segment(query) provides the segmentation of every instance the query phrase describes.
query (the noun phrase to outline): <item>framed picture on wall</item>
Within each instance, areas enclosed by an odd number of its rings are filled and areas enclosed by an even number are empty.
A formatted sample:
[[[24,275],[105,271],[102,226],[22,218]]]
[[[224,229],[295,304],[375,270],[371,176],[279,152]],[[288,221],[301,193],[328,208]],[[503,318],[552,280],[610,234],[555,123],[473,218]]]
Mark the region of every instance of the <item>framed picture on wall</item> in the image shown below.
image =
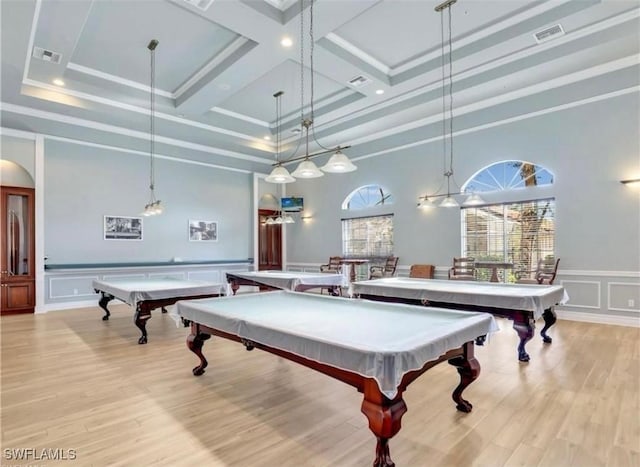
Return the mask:
[[[141,217],[110,216],[106,215],[104,217],[104,240],[143,240],[143,225]]]
[[[218,241],[218,227],[217,222],[213,221],[193,220],[189,220],[189,241]]]

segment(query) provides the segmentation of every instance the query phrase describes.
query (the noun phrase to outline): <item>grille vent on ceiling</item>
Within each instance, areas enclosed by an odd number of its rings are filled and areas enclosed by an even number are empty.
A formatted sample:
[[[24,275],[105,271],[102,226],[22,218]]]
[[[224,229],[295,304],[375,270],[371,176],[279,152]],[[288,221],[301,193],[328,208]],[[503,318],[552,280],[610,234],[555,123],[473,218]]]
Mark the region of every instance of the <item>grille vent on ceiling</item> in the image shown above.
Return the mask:
[[[33,50],[32,56],[41,60],[58,64],[61,62],[62,54],[48,50],[38,47],[34,47]]]
[[[187,3],[203,11],[205,11],[210,7],[214,0],[183,0]]]
[[[351,79],[348,83],[353,86],[355,87],[359,87],[363,86],[372,82],[371,79],[368,78],[362,75],[360,75]]]
[[[555,25],[535,33],[534,36],[537,42],[538,43],[542,43],[565,34],[561,24],[557,24]]]

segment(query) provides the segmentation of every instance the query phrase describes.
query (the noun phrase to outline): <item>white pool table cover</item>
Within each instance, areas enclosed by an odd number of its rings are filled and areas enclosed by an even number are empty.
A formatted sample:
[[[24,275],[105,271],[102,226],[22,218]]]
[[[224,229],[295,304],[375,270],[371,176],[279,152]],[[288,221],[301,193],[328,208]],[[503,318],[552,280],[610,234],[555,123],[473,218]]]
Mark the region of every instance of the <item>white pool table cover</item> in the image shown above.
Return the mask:
[[[299,285],[318,286],[340,286],[345,287],[349,285],[347,277],[341,274],[298,272],[276,271],[251,271],[247,272],[236,272],[230,273],[231,275],[255,281],[274,288],[295,291]]]
[[[98,280],[93,280],[93,288],[108,293],[130,305],[135,307],[139,301],[165,299],[179,297],[185,297],[218,293],[223,294],[225,289],[223,284],[211,282],[179,279],[170,277],[162,278],[120,279],[111,279],[106,281]]]
[[[469,341],[498,329],[494,317],[485,313],[474,313],[333,297],[284,291],[208,299],[181,301],[176,304],[176,313],[183,318],[259,343],[286,351],[339,368],[351,371],[376,380],[383,394],[390,398],[394,398],[404,373],[422,368],[424,364]]]
[[[545,310],[557,304],[562,304],[567,302],[569,298],[563,286],[557,285],[506,284],[471,281],[439,280],[394,277],[352,283],[353,293],[357,295],[364,294],[422,300],[447,303],[500,308],[512,310],[520,310],[533,311],[535,320],[540,318]]]

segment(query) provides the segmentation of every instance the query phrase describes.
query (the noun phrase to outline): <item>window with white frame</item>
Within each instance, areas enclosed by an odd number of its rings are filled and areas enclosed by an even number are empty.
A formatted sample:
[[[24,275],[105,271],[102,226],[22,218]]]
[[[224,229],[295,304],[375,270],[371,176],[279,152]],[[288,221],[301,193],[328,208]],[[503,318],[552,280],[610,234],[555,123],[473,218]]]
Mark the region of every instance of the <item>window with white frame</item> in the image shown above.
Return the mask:
[[[555,199],[551,198],[511,202],[462,208],[462,254],[477,260],[506,262],[513,263],[513,269],[505,270],[507,283],[516,280],[518,272],[535,270],[538,260],[555,255]],[[553,175],[547,169],[525,161],[510,160],[493,164],[480,171],[465,184],[464,192],[475,192],[504,191],[527,187],[533,187],[553,184]],[[492,272],[480,269],[477,273],[479,279],[488,279]]]
[[[342,251],[343,256],[356,257],[384,257],[393,255],[393,214],[363,217],[346,219],[342,219],[342,238],[343,242]]]

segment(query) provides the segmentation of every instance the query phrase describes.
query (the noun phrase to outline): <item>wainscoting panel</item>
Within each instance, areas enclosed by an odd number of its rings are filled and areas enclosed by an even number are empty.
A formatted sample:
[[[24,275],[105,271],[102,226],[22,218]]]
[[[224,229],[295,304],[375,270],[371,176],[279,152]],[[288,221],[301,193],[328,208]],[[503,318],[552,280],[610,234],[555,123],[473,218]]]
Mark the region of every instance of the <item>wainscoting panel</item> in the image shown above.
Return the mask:
[[[608,282],[608,310],[640,313],[640,283],[632,282]]]

